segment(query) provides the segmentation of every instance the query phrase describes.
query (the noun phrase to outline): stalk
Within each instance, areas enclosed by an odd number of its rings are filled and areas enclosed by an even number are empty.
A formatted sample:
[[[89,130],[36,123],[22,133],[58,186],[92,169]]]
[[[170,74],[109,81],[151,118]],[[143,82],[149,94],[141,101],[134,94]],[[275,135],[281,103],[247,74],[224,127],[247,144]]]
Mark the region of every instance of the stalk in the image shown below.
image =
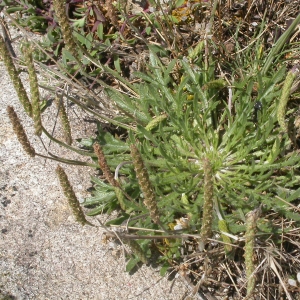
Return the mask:
[[[230,237],[225,234],[222,233],[223,232],[225,233],[229,233],[228,227],[226,221],[223,219],[219,219],[218,224],[219,230],[221,231],[221,236],[224,243],[224,248],[227,254],[231,252],[232,250],[231,241]]]
[[[218,227],[221,232],[221,236],[224,243],[224,247],[226,254],[230,253],[232,251],[231,240],[229,236],[223,233],[230,233],[228,228],[226,220],[223,217],[217,199],[214,199],[214,206],[216,214],[218,218]]]
[[[78,161],[74,160],[69,160],[57,157],[49,152],[47,153],[51,156],[46,156],[35,152],[35,150],[31,145],[24,129],[20,121],[20,120],[14,110],[13,107],[9,106],[7,108],[8,115],[11,122],[13,126],[13,130],[14,132],[17,136],[18,140],[27,154],[32,157],[38,156],[47,159],[49,159],[60,162],[73,165],[79,165],[92,167],[96,167],[96,165],[85,162]]]
[[[91,157],[95,157],[95,154],[87,151],[81,150],[80,150],[62,142],[56,139],[43,127],[44,128],[42,128],[45,135],[52,141],[63,147],[81,155]]]
[[[118,187],[114,187],[115,192],[118,202],[120,206],[123,211],[127,211],[126,210],[125,198],[124,193],[121,188]]]
[[[151,120],[146,126],[145,129],[148,131],[150,131],[156,127],[163,121],[168,118],[166,114],[161,114],[163,115],[160,115]]]

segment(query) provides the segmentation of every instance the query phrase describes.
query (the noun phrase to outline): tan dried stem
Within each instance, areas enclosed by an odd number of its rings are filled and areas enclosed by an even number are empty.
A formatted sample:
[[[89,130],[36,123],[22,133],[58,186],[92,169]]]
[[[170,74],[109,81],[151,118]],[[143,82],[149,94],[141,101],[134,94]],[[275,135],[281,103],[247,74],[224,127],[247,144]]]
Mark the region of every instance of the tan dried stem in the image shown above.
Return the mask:
[[[13,130],[17,136],[18,140],[22,146],[24,150],[29,156],[34,157],[36,153],[35,152],[34,148],[31,145],[28,139],[25,131],[19,119],[12,106],[8,106],[7,108],[7,112],[11,123],[12,123],[13,127]]]

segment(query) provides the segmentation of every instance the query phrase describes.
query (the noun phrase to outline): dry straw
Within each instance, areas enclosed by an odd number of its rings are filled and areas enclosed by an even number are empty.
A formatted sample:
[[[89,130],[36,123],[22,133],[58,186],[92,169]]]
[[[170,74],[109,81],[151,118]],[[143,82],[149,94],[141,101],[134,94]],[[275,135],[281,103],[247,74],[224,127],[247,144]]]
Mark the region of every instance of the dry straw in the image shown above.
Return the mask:
[[[11,80],[17,93],[18,97],[26,112],[31,118],[32,116],[32,107],[24,87],[19,76],[19,72],[16,69],[9,51],[1,35],[0,36],[0,53],[4,62]]]
[[[68,201],[68,202],[77,221],[83,225],[88,224],[92,225],[86,220],[86,219],[79,202],[71,185],[65,172],[62,167],[58,166],[56,169],[56,172],[58,176],[63,192]]]
[[[13,130],[17,136],[18,140],[22,146],[24,150],[29,156],[34,157],[36,153],[35,152],[34,148],[31,145],[28,139],[25,131],[18,117],[13,108],[14,107],[8,106],[7,109],[8,114],[10,121],[11,122],[13,126]]]
[[[133,163],[138,181],[144,196],[144,203],[148,210],[149,210],[150,216],[154,223],[159,224],[160,222],[159,213],[155,195],[154,190],[150,181],[148,173],[138,149],[135,145],[131,145],[131,154],[133,161]]]
[[[36,73],[35,68],[33,62],[32,54],[32,50],[28,47],[24,47],[23,52],[23,53],[28,70],[29,79],[31,95],[32,107],[32,112],[34,124],[35,132],[36,135],[41,136],[42,132],[41,110],[40,109],[40,96],[38,86],[38,82]]]

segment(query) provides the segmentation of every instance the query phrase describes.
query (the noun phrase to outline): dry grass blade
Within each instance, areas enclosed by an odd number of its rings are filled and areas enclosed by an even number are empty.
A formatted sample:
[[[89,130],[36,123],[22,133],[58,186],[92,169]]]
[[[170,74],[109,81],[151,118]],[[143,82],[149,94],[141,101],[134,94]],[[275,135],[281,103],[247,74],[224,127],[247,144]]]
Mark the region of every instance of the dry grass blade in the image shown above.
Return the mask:
[[[288,291],[287,287],[279,273],[277,266],[276,266],[277,264],[272,256],[269,256],[268,260],[270,267],[274,272],[279,280],[281,285],[283,288],[285,292],[286,296],[288,300],[293,300],[292,296],[290,294]]]

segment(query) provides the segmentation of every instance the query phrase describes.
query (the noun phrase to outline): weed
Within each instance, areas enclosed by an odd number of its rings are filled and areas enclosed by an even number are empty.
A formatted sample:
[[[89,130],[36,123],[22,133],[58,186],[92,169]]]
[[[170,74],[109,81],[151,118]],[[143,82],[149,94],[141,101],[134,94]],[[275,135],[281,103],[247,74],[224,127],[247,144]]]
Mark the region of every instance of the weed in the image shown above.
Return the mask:
[[[298,44],[288,44],[300,19],[299,15],[270,49],[263,38],[269,28],[264,22],[244,40],[240,37],[244,22],[230,29],[230,23],[222,24],[222,4],[214,0],[208,13],[208,4],[195,2],[193,6],[181,0],[168,10],[154,11],[162,4],[149,2],[149,6],[131,16],[127,7],[108,5],[112,10],[106,14],[97,6],[86,1],[72,12],[78,19],[70,26],[65,7],[54,0],[56,16],[61,27],[65,48],[62,52],[56,51],[55,58],[44,52],[58,67],[59,72],[40,62],[38,66],[44,75],[50,77],[56,86],[43,86],[56,95],[62,79],[83,94],[75,95],[61,95],[99,119],[97,135],[80,141],[85,150],[70,146],[70,128],[65,130],[69,136],[67,144],[55,139],[42,126],[42,131],[48,138],[62,146],[92,159],[94,164],[70,161],[52,156],[52,158],[61,162],[95,166],[101,169],[104,178],[93,177],[95,191],[84,203],[90,217],[105,212],[118,211],[118,217],[102,225],[112,236],[116,236],[132,247],[133,255],[128,262],[126,270],[130,271],[140,262],[149,263],[158,258],[163,274],[171,267],[186,274],[188,268],[191,281],[197,285],[210,284],[215,291],[219,288],[211,282],[221,279],[235,297],[251,297],[271,294],[276,298],[278,294],[276,280],[283,286],[282,276],[296,271],[286,264],[278,271],[275,261],[279,260],[278,251],[270,255],[271,265],[267,266],[264,257],[267,253],[266,247],[271,245],[275,249],[284,241],[295,248],[300,240],[290,241],[289,235],[293,232],[299,233],[299,170],[300,164],[299,151],[291,141],[285,120],[296,114],[296,108],[287,105],[298,75],[293,62],[288,63],[285,53],[296,57],[299,52]],[[124,66],[132,68],[133,64],[121,60],[120,46],[123,42],[138,51],[139,47],[147,50],[147,58],[135,72],[126,73]],[[181,27],[185,20],[187,25],[198,23],[200,14],[206,15],[203,34],[196,42],[194,32],[187,36]],[[215,36],[226,37],[229,31],[234,51],[223,50]],[[98,38],[105,46],[105,54],[113,53],[107,62],[103,61],[103,53],[95,50]],[[113,23],[114,38],[105,32],[105,18],[109,18]],[[252,6],[260,13],[263,8],[248,1],[248,11],[240,10],[248,20]],[[81,216],[77,218],[82,224],[87,222],[75,200],[70,204]],[[89,16],[95,19],[90,33],[84,30]],[[113,130],[103,130],[100,121],[109,123]],[[100,89],[106,94],[105,102],[98,94]],[[288,261],[293,260],[290,252],[284,251]],[[300,267],[300,258],[294,258],[295,266]],[[183,49],[186,41],[190,41],[189,50]],[[290,291],[284,286],[286,296],[291,299]],[[173,27],[178,34],[167,35]],[[114,43],[107,42],[112,37]]]

